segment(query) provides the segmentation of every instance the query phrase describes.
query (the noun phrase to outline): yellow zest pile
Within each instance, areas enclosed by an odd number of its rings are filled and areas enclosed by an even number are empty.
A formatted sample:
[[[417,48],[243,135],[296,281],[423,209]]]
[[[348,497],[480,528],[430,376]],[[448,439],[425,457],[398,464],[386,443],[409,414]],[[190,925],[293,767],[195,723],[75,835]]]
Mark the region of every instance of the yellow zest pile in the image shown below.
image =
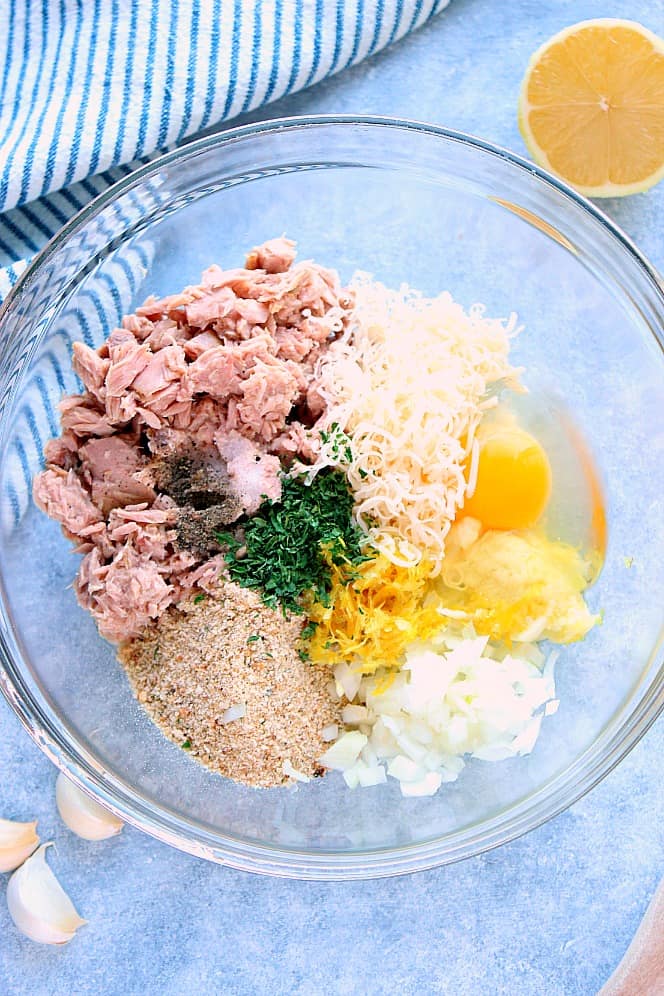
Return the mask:
[[[382,553],[375,558],[354,569],[352,581],[343,567],[332,565],[332,585],[328,604],[313,603],[309,612],[310,620],[317,625],[308,647],[311,660],[316,664],[333,665],[343,661],[365,674],[372,674],[380,668],[398,667],[407,646],[417,640],[425,640],[440,630],[444,621],[438,610],[439,601],[435,598],[431,605],[426,597],[429,590],[430,565],[424,560],[411,568],[394,564]]]

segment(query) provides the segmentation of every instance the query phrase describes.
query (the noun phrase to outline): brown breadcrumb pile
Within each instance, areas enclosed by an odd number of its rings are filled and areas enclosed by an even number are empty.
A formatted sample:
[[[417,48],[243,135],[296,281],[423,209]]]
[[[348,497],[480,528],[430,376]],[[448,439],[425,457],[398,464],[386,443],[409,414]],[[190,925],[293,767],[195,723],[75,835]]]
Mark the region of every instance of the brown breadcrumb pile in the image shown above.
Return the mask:
[[[308,777],[323,774],[317,760],[328,746],[321,738],[323,727],[340,722],[339,705],[331,700],[329,690],[330,672],[301,659],[297,648],[304,617],[284,615],[265,606],[258,594],[230,582],[221,583],[215,597],[206,596],[170,609],[138,638],[121,645],[119,655],[138,700],[166,735],[202,763],[225,776],[253,786],[272,787],[288,781],[283,769],[286,761]],[[226,709],[242,704],[246,707],[246,717],[224,724],[221,720]]]

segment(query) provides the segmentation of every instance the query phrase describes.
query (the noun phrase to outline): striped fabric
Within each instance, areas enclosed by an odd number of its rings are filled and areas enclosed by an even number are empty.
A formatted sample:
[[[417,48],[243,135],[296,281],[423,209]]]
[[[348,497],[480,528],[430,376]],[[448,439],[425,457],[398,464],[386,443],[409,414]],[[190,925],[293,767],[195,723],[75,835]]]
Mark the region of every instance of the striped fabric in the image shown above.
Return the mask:
[[[446,6],[449,0],[0,0],[0,268],[0,301],[17,278],[23,261],[33,255],[82,205],[144,160],[208,127],[321,80],[394,42]]]

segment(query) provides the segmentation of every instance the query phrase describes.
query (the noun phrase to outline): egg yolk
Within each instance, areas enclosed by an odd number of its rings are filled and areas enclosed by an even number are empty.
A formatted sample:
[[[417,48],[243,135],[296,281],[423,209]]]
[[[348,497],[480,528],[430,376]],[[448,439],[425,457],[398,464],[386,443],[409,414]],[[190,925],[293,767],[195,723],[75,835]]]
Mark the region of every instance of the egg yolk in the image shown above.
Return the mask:
[[[533,436],[516,427],[497,427],[487,431],[484,436],[478,434],[479,450],[477,478],[473,495],[465,501],[462,515],[475,517],[488,529],[508,530],[529,528],[537,522],[546,507],[551,492],[551,468],[545,451]]]

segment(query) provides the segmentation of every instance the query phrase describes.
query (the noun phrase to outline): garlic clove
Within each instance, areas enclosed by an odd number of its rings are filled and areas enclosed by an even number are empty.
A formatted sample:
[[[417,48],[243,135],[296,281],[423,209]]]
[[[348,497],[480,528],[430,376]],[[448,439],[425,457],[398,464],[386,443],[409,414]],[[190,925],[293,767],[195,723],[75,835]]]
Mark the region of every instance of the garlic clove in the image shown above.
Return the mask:
[[[12,871],[24,862],[27,857],[35,850],[39,843],[39,837],[36,831],[37,822],[23,823],[4,819],[0,819],[0,872]]]
[[[120,833],[123,827],[123,822],[82,791],[61,772],[56,779],[56,804],[61,817],[68,828],[83,839],[94,841],[106,839]]]
[[[7,903],[10,914],[17,928],[35,942],[49,944],[65,944],[73,938],[78,928],[87,923],[78,914],[70,899],[46,863],[45,852],[50,843],[41,846],[10,878],[7,889]]]

